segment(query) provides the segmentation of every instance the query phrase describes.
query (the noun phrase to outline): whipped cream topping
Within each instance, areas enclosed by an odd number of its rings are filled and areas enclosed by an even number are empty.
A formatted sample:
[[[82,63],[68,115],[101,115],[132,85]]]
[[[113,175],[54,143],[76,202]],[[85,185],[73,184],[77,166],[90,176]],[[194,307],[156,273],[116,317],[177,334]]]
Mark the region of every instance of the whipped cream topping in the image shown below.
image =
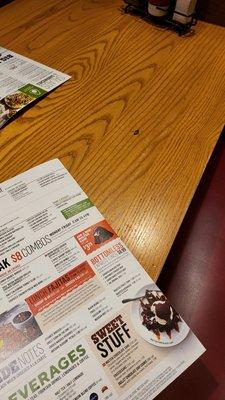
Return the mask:
[[[158,316],[156,311],[156,307],[159,303],[160,304],[162,305],[166,303],[163,301],[155,301],[153,305],[151,306],[151,310],[154,314],[155,321],[159,323],[161,325],[166,325],[168,322],[168,320],[163,319]],[[173,318],[173,310],[171,306],[170,307],[170,315],[169,319],[172,320]]]

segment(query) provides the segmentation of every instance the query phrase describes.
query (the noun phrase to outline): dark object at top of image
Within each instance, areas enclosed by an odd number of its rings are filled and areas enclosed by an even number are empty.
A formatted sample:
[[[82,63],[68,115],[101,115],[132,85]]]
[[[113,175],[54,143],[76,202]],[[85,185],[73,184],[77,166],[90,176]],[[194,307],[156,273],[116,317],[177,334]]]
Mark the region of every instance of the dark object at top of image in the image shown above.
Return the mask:
[[[189,15],[179,12],[175,10],[176,2],[175,0],[167,0],[167,7],[155,5],[155,0],[152,3],[147,0],[123,0],[125,4],[123,10],[125,14],[129,14],[134,15],[139,17],[145,21],[161,27],[162,28],[173,30],[179,34],[179,36],[193,34],[193,26],[196,25],[197,21],[195,13]],[[155,10],[154,14],[149,12],[149,8],[151,11],[151,5],[153,10]],[[178,18],[174,18],[175,14]]]
[[[209,23],[212,23],[218,25],[225,26],[225,1],[223,0],[198,0],[197,2],[196,11],[199,19]]]

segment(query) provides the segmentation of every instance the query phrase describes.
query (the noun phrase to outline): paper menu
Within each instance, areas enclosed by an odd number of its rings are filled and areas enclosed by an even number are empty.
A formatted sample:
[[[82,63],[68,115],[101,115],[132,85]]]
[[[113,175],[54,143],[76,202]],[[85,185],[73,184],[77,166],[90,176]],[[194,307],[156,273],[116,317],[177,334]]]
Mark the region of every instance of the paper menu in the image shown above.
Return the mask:
[[[0,128],[4,126],[16,113],[33,102],[69,79],[70,77],[67,75],[16,53],[2,47],[0,47]]]
[[[44,399],[59,400],[69,399],[138,400],[152,399],[180,374],[203,353],[204,349],[182,318],[147,274],[99,211],[64,167],[59,160],[52,160],[0,184],[0,298],[1,302],[0,323],[0,400]]]

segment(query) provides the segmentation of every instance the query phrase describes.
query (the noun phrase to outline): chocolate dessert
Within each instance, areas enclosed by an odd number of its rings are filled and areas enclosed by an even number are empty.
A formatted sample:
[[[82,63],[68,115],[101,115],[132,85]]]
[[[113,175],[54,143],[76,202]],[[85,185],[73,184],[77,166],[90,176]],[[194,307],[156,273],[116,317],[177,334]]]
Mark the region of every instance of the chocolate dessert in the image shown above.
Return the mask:
[[[160,341],[160,333],[166,332],[171,340],[171,333],[174,328],[179,333],[179,322],[183,321],[179,315],[170,304],[167,299],[162,292],[155,290],[156,291],[146,290],[145,296],[140,300],[141,308],[141,315],[143,319],[142,323],[149,331],[153,331],[156,336]]]

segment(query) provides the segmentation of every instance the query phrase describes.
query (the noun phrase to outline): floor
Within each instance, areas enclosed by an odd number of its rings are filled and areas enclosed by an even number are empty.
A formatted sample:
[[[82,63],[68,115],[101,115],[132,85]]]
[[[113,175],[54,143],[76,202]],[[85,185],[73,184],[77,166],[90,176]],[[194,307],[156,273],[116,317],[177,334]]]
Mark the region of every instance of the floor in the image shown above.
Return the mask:
[[[207,352],[179,378],[168,387],[156,400],[225,400],[225,261],[225,131],[221,137],[204,175],[177,237],[158,282],[159,287],[165,292],[175,307],[181,314],[206,348]]]
[[[222,26],[225,26],[225,2],[220,0],[198,0],[196,9],[199,19],[215,24],[218,24]]]

